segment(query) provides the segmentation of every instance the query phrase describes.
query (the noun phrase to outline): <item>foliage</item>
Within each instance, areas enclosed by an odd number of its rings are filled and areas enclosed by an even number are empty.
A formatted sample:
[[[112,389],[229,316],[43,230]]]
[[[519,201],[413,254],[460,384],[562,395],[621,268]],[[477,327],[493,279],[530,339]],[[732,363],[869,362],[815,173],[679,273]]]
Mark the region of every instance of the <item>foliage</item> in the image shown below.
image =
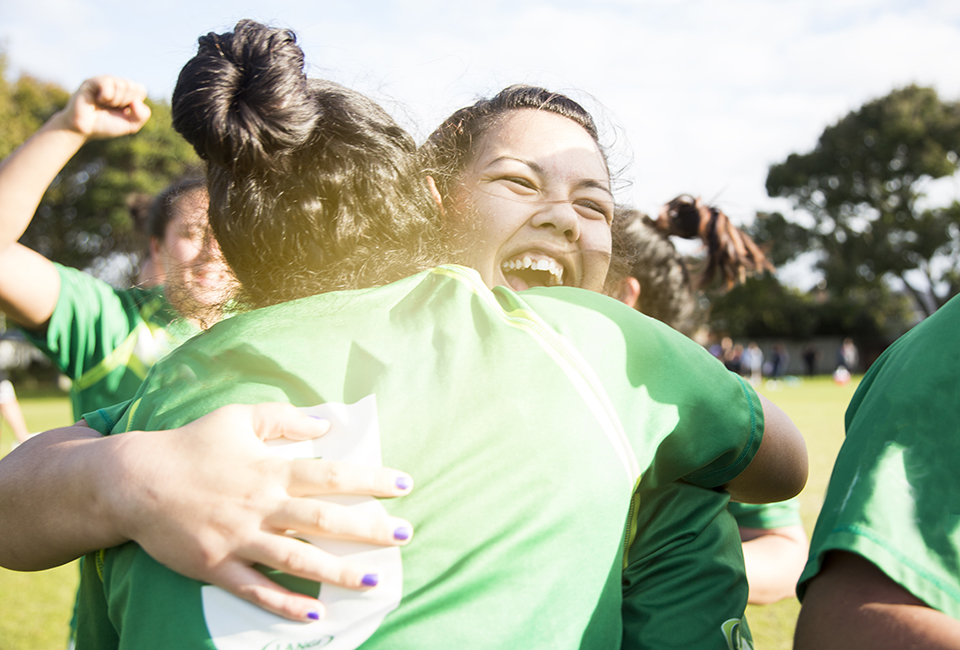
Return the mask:
[[[805,227],[773,214],[760,219],[753,236],[760,241],[785,243],[771,254],[780,263],[806,249],[819,252],[818,264],[834,297],[849,291],[866,291],[883,287],[894,277],[902,281],[920,309],[928,315],[960,291],[960,204],[923,210],[918,207],[928,181],[956,174],[960,149],[960,102],[942,102],[932,88],[909,86],[867,103],[824,130],[813,152],[789,155],[785,162],[770,166],[766,185],[769,195],[790,198],[796,208],[813,218],[813,226]]]
[[[912,323],[912,311],[906,299],[882,284],[868,287],[855,287],[836,294],[819,291],[809,294],[782,285],[773,275],[768,274],[760,277],[752,277],[729,291],[712,297],[710,317],[712,328],[716,331],[748,338],[782,338],[798,340],[819,336],[852,336],[861,340],[878,340],[889,339],[906,331]]]
[[[199,162],[193,150],[172,128],[169,103],[147,100],[154,114],[138,135],[87,143],[72,159],[49,187],[30,226],[20,241],[55,261],[79,268],[89,268],[116,254],[140,253],[146,242],[133,225],[128,203],[135,195],[156,194],[172,181],[188,173],[196,173]],[[4,79],[5,62],[0,56],[0,153],[5,157],[34,132],[47,119],[66,104],[70,93],[57,86],[24,75],[11,84]]]

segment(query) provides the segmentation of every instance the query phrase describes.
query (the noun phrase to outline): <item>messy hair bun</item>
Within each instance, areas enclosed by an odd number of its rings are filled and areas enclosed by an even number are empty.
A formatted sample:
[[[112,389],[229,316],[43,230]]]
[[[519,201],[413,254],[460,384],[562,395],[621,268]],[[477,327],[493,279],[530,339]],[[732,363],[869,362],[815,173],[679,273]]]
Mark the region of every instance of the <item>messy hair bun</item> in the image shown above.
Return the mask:
[[[439,264],[445,258],[440,242],[439,208],[433,200],[412,139],[380,106],[361,94],[328,81],[303,76],[304,57],[291,31],[272,28],[250,21],[240,21],[233,32],[201,36],[198,53],[182,70],[173,97],[174,126],[207,162],[210,222],[225,258],[242,286],[242,299],[255,308],[321,292],[382,284]]]
[[[246,19],[238,23],[234,32],[222,34],[210,33],[199,38],[198,54],[182,69],[174,94],[172,109],[174,126],[206,161],[227,167],[250,167],[272,162],[272,156],[287,149],[302,146],[310,136],[319,117],[318,108],[307,87],[307,80],[303,72],[304,56],[292,31],[268,28]]]

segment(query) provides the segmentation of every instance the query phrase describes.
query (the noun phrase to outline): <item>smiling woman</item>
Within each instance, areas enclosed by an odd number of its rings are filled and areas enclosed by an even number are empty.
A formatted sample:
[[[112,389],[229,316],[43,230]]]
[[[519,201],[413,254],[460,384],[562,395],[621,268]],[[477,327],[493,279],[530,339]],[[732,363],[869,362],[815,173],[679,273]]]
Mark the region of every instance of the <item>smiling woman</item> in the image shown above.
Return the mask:
[[[479,151],[465,172],[452,198],[455,212],[460,219],[477,223],[476,241],[464,263],[478,270],[489,286],[504,284],[518,291],[534,286],[564,285],[592,289],[601,287],[606,276],[611,247],[610,225],[614,207],[607,170],[601,152],[585,130],[567,118],[546,111],[515,110],[505,116],[485,134]]]
[[[429,171],[435,179],[443,203],[458,228],[469,232],[472,238],[463,262],[479,271],[488,286],[505,285],[519,291],[535,286],[572,286],[600,291],[609,268],[614,205],[607,162],[599,145],[596,127],[590,115],[577,103],[564,96],[531,86],[510,86],[492,98],[457,111],[432,134],[423,148]]]

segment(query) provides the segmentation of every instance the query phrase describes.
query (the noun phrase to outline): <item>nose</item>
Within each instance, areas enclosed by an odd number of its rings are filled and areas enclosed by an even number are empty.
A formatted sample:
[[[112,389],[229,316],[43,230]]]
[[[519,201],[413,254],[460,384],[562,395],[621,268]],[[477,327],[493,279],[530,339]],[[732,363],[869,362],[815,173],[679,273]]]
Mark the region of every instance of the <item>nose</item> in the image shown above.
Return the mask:
[[[576,242],[580,237],[580,218],[571,201],[558,200],[545,203],[542,209],[535,214],[531,224],[539,228],[551,228],[563,235],[569,242]]]

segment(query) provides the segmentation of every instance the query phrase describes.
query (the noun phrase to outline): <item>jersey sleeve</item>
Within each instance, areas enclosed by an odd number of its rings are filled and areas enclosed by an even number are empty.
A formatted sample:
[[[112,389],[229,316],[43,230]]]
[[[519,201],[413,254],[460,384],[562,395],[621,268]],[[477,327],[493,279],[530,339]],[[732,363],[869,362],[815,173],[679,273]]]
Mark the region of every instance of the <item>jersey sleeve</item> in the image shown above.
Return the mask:
[[[130,321],[130,310],[125,308],[125,300],[131,299],[126,294],[82,271],[56,264],[60,277],[61,285],[58,300],[45,332],[24,331],[28,338],[53,361],[57,368],[71,379],[76,380],[88,370],[100,363],[105,356],[129,335],[133,325]]]
[[[799,507],[799,499],[795,497],[785,501],[767,504],[750,504],[731,502],[728,508],[736,521],[738,526],[746,528],[769,529],[782,528],[802,524]]]
[[[118,423],[129,413],[131,406],[136,400],[132,399],[125,402],[84,414],[83,418],[91,428],[97,431],[103,435],[110,435],[116,432],[118,433],[123,431],[116,430]]]
[[[706,488],[720,487],[738,476],[750,463],[760,446],[764,427],[763,409],[755,389],[729,370],[700,345],[666,325],[608,297],[584,290],[556,287],[549,290],[532,289],[521,293],[524,300],[533,305],[557,332],[571,340],[604,387],[641,468],[646,468],[645,485],[666,485],[680,478]]]

